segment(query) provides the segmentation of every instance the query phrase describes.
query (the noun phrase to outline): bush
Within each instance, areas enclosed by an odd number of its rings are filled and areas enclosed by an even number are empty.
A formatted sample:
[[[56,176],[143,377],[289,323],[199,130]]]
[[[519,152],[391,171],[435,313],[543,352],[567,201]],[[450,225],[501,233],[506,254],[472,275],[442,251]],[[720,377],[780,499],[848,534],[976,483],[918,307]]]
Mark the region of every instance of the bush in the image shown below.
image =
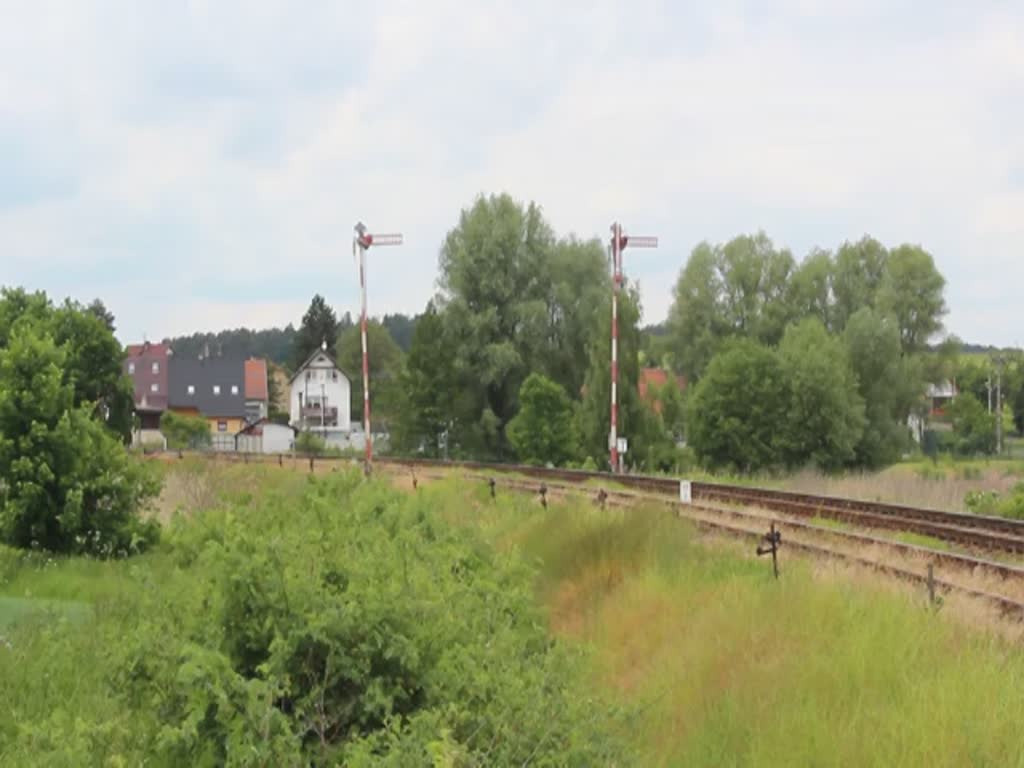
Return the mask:
[[[116,436],[92,416],[91,405],[75,406],[73,387],[61,378],[66,353],[48,336],[37,332],[29,323],[17,323],[6,348],[0,351],[0,539],[17,548],[40,548],[55,552],[96,554],[106,556],[143,550],[157,539],[158,524],[139,520],[140,506],[159,491],[159,482],[152,468],[132,459]]]
[[[195,450],[208,448],[212,443],[210,426],[206,419],[199,416],[195,416],[168,411],[163,414],[160,423],[160,429],[167,441],[168,448],[176,450],[190,449]]]
[[[575,662],[547,637],[545,621],[533,604],[532,573],[518,562],[496,555],[472,532],[447,526],[433,510],[439,501],[428,493],[407,497],[379,483],[365,483],[357,471],[310,479],[301,500],[278,498],[246,507],[244,516],[233,512],[207,513],[201,523],[180,519],[167,538],[178,562],[190,568],[188,588],[168,589],[147,598],[142,620],[112,662],[123,701],[137,714],[145,752],[162,764],[295,765],[430,765],[431,755],[448,754],[452,765],[519,765],[533,757],[539,764],[606,765],[614,743],[594,724],[607,715],[571,691]]]
[[[294,450],[299,454],[317,456],[322,455],[327,451],[327,447],[325,439],[314,433],[309,431],[299,433],[294,442]]]

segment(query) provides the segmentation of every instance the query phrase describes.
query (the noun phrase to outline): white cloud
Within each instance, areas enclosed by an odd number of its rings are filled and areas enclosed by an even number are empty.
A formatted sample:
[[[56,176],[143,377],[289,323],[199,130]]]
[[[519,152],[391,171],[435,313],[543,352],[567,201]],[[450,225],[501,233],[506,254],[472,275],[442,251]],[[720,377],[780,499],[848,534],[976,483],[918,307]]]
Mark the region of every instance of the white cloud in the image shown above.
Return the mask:
[[[665,315],[675,275],[694,243],[761,228],[799,254],[869,232],[888,242],[918,241],[931,250],[950,281],[951,330],[979,341],[1013,341],[998,313],[1014,306],[974,298],[983,290],[1024,279],[1021,263],[1024,156],[1024,14],[1007,6],[935,6],[924,18],[912,4],[790,1],[766,11],[759,5],[725,3],[706,11],[664,2],[543,4],[381,3],[371,11],[334,4],[205,3],[151,7],[50,2],[8,11],[0,35],[0,164],[6,141],[36,165],[73,181],[61,197],[0,209],[0,280],[41,285],[59,293],[89,290],[109,298],[127,335],[161,335],[206,327],[297,322],[312,292],[323,292],[342,311],[355,311],[356,289],[348,242],[354,220],[406,233],[405,247],[371,252],[371,311],[418,311],[433,291],[437,248],[462,207],[480,192],[505,191],[542,203],[558,231],[604,236],[612,219],[662,236],[660,252],[630,256],[626,268],[641,281],[649,320]]]

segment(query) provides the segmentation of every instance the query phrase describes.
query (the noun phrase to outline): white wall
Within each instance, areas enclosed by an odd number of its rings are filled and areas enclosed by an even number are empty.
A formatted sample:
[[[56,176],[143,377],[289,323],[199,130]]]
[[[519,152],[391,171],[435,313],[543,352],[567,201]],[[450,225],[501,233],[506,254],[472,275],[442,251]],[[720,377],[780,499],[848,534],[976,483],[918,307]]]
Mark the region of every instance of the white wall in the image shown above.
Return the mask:
[[[264,423],[262,426],[262,451],[269,454],[286,453],[291,449],[295,434],[291,428],[283,425],[278,424]]]
[[[301,369],[290,384],[290,423],[301,429],[300,392],[303,396],[301,401],[315,400],[323,394],[326,398],[328,407],[338,407],[338,425],[330,429],[348,432],[351,428],[351,388],[347,377],[333,365],[326,354],[315,356],[307,368]],[[319,424],[312,421],[307,425],[311,431],[320,431]]]

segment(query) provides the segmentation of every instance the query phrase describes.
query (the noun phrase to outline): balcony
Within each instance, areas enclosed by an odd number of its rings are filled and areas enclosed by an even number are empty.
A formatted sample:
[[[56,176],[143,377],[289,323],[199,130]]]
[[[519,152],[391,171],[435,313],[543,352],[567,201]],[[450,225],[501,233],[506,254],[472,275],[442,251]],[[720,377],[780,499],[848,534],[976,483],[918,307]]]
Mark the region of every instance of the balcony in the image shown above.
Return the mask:
[[[305,406],[301,409],[300,416],[301,420],[306,424],[310,426],[314,426],[318,425],[322,422],[325,426],[338,426],[338,411],[337,407],[329,407],[322,408],[313,404],[313,406]]]

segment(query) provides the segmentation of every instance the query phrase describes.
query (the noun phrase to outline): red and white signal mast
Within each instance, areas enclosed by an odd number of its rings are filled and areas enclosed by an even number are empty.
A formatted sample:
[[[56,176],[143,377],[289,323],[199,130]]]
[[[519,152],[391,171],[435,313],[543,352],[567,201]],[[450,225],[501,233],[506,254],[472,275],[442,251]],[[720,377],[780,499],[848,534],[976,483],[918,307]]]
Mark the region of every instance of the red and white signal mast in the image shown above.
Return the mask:
[[[394,246],[403,244],[402,234],[372,234],[367,232],[365,226],[360,222],[354,226],[355,234],[353,241],[353,256],[357,259],[359,271],[361,295],[361,332],[363,395],[363,418],[365,441],[365,452],[366,468],[368,472],[372,462],[372,443],[369,386],[369,376],[367,334],[367,299],[365,253],[372,246]]]
[[[621,472],[620,453],[625,452],[625,440],[621,446],[618,434],[618,297],[624,280],[622,269],[622,254],[626,247],[657,248],[658,238],[647,236],[624,236],[621,224],[614,222],[611,226],[612,237],[611,242],[612,270],[613,285],[611,331],[611,405],[609,442],[611,472]]]

